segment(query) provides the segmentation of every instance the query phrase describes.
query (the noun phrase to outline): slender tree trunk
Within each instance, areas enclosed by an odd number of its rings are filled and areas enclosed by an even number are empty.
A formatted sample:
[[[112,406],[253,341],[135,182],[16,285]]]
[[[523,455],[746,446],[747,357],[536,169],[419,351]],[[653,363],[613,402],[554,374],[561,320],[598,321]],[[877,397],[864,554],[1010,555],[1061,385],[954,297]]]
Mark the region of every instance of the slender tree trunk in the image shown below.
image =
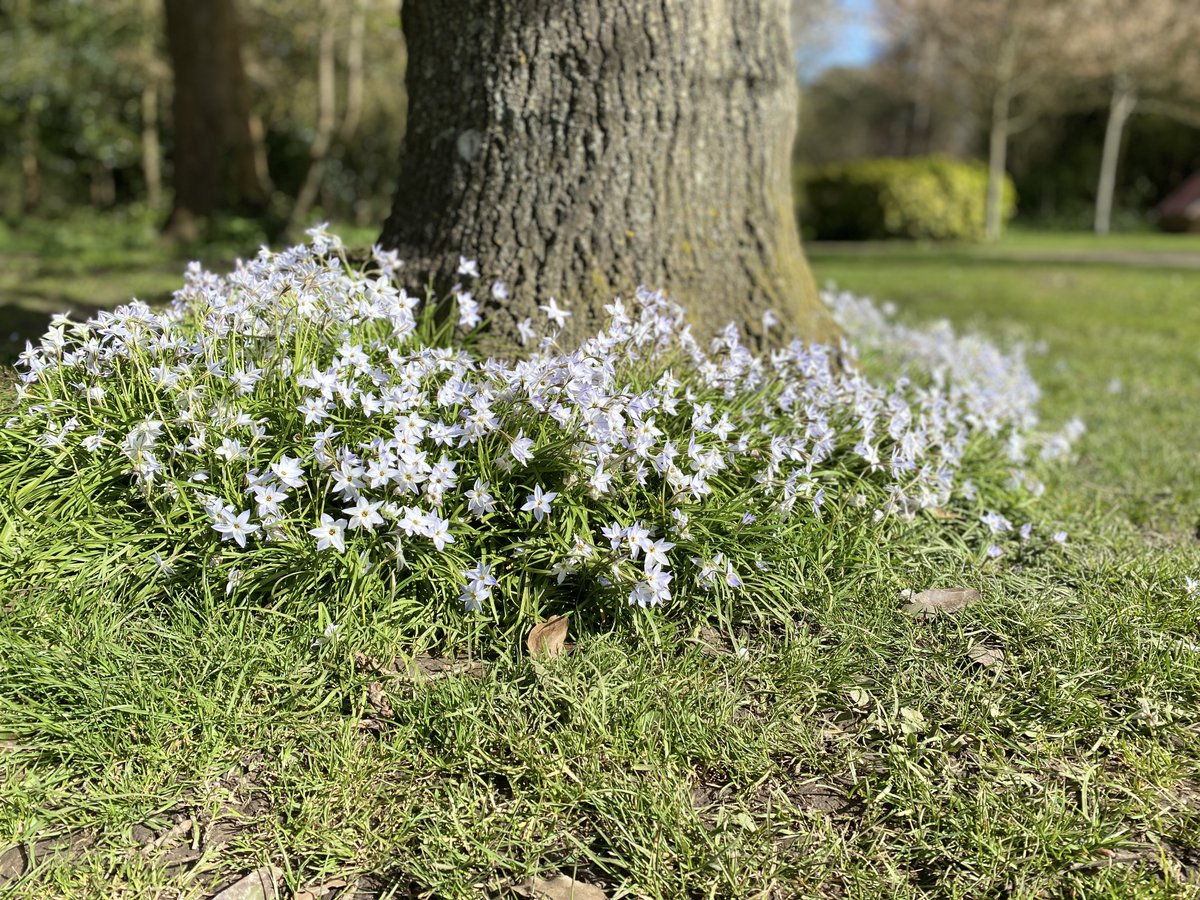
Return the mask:
[[[41,173],[38,150],[40,141],[37,124],[32,111],[27,109],[26,118],[22,124],[21,181],[21,210],[24,215],[31,215],[37,212],[41,202]]]
[[[1094,230],[1099,236],[1110,233],[1116,179],[1122,140],[1126,125],[1136,108],[1138,100],[1135,84],[1128,76],[1121,74],[1115,79],[1106,128],[1095,205]]]
[[[431,274],[443,285],[451,282],[459,253],[479,259],[481,273],[507,282],[511,295],[499,304],[483,289],[494,332],[505,337],[552,296],[573,306],[576,331],[594,325],[604,302],[641,284],[669,291],[704,332],[736,319],[760,335],[764,311],[773,310],[792,331],[813,339],[831,339],[837,331],[820,299],[800,246],[791,200],[789,165],[797,104],[786,0],[574,0],[408,0],[402,18],[408,50],[409,124],[403,146],[398,191],[380,241],[398,250],[415,282]]]
[[[995,241],[1000,237],[1003,226],[1003,196],[1008,140],[1009,116],[1011,98],[1005,86],[997,91],[993,101],[989,143],[987,198],[986,205],[986,237],[988,241]]]
[[[339,128],[338,135],[340,142],[347,143],[352,139],[360,124],[365,92],[365,76],[364,56],[366,25],[366,8],[368,0],[356,0],[350,19],[346,59],[346,76],[347,84],[345,113]]]
[[[115,203],[116,189],[112,168],[103,162],[93,161],[90,174],[90,184],[89,191],[91,203],[94,207],[102,209],[110,207]]]
[[[155,79],[151,77],[143,88],[141,99],[142,127],[141,140],[143,174],[146,192],[146,202],[151,209],[158,209],[162,200],[161,152],[158,121],[158,87]]]
[[[162,205],[162,156],[159,126],[159,77],[155,42],[150,29],[145,30],[142,43],[143,65],[146,74],[140,101],[141,113],[141,135],[142,169],[146,193],[146,202],[151,209],[156,210]],[[145,20],[153,22],[158,0],[141,0],[141,12]]]
[[[45,100],[40,94],[28,99],[20,122],[21,170],[21,214],[33,216],[41,205],[42,186],[39,156],[40,134],[38,116]],[[30,26],[30,0],[17,0],[13,6],[12,15],[14,27],[22,29]]]
[[[1001,235],[1004,223],[1003,208],[1004,183],[1006,174],[1006,161],[1010,128],[1013,97],[1013,82],[1016,75],[1016,51],[1018,36],[1010,19],[1000,37],[993,90],[989,136],[988,179],[985,213],[985,236],[988,241],[997,241]]]
[[[37,153],[35,148],[27,146],[22,155],[21,162],[22,184],[22,214],[27,215],[32,215],[36,213],[41,203],[41,184],[40,167]]]
[[[247,82],[242,62],[238,22],[233,0],[164,0],[167,42],[174,75],[174,208],[166,230],[184,239],[196,237],[198,222],[220,211],[258,212],[265,206],[268,188],[256,164]]]
[[[319,39],[317,92],[318,112],[316,131],[310,150],[310,164],[289,218],[289,229],[301,225],[317,199],[324,173],[325,162],[330,148],[336,124],[335,50],[333,12],[331,0],[322,0],[320,5],[322,25]]]

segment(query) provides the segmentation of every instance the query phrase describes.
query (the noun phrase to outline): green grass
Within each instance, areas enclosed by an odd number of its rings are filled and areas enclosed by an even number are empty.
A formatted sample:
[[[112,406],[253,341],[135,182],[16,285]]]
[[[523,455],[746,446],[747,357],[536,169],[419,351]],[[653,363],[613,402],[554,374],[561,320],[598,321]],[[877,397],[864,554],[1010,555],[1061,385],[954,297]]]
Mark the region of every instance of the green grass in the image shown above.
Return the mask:
[[[1200,275],[1184,270],[1106,265],[1015,262],[891,251],[886,254],[832,255],[815,248],[809,252],[817,276],[859,293],[897,301],[906,316],[920,319],[947,318],[960,327],[1034,345],[1044,342],[1045,352],[1031,354],[1030,364],[1045,392],[1044,412],[1051,421],[1079,415],[1092,430],[1079,463],[1062,474],[1056,502],[1089,518],[1118,515],[1170,542],[1191,542],[1200,519],[1200,492],[1195,453],[1200,443],[1200,420],[1194,410],[1200,391]]]
[[[1196,541],[1200,278],[1184,270],[1007,262],[897,249],[838,254],[811,253],[818,278],[898,302],[906,318],[945,317],[996,336],[1048,343],[1032,361],[1044,387],[1047,419],[1081,415],[1089,425],[1078,463],[1059,471],[1041,504],[1040,531],[1069,530],[1065,549],[1035,543],[1020,557],[982,564],[933,521],[870,543],[856,533],[830,537],[797,580],[786,620],[768,630],[735,620],[716,633],[693,625],[638,636],[590,631],[560,660],[534,662],[518,649],[485,659],[481,674],[422,679],[394,673],[401,629],[382,618],[349,624],[332,644],[310,647],[317,622],[285,609],[249,608],[201,585],[172,597],[154,583],[122,597],[103,590],[106,570],[132,564],[136,541],[99,535],[94,589],[51,584],[5,597],[0,615],[0,848],[60,838],[87,842],[80,854],[47,853],[7,890],[18,897],[202,896],[262,864],[278,864],[290,889],[363,876],[381,896],[504,897],[527,876],[559,870],[607,888],[610,897],[1179,897],[1200,895],[1200,651],[1200,597],[1185,594],[1182,578],[1200,570]],[[984,599],[956,615],[919,623],[899,613],[901,589],[976,586]],[[978,643],[1004,650],[1002,669],[983,669],[968,654]],[[193,823],[157,848],[151,842],[187,818]]]

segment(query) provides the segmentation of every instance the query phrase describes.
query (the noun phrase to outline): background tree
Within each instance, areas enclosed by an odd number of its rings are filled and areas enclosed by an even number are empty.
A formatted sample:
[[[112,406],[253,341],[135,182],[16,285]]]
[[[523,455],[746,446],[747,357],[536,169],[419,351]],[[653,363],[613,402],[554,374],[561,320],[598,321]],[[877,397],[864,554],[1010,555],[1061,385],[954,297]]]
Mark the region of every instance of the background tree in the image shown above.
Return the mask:
[[[157,0],[140,0],[143,26],[141,39],[135,47],[134,52],[142,83],[139,109],[141,121],[141,158],[147,205],[156,211],[162,205],[162,152],[160,107],[163,88],[169,74],[160,50],[162,27],[157,24],[162,13]],[[159,27],[147,27],[151,23]]]
[[[1096,191],[1093,227],[1097,235],[1110,232],[1117,172],[1122,142],[1128,122],[1139,108],[1200,123],[1200,0],[1108,0],[1095,6],[1093,23],[1099,29],[1094,64],[1109,93],[1108,112]]]
[[[265,123],[267,148],[277,204],[296,228],[329,216],[363,226],[381,223],[390,209],[391,194],[380,186],[396,184],[397,152],[405,130],[407,99],[403,86],[406,54],[396,3],[391,0],[351,0],[317,3],[306,0],[244,0],[238,8],[244,23],[243,55],[258,114]]]
[[[13,0],[0,3],[0,159],[16,162],[16,204],[3,204],[11,214],[55,213],[77,200],[104,208],[115,202],[115,172],[138,164],[140,143],[137,118],[126,113],[136,109],[143,83],[145,57],[138,49],[158,22],[145,23],[138,14],[139,0],[114,0],[104,9],[94,4]],[[77,198],[74,187],[83,189]]]
[[[166,38],[173,76],[174,176],[174,201],[167,232],[186,241],[197,238],[199,222],[223,211],[262,213],[269,197],[269,181],[252,122],[249,91],[242,59],[240,26],[233,0],[165,0]]]
[[[338,120],[336,76],[337,61],[336,42],[339,22],[347,19],[331,0],[322,0],[318,5],[321,19],[317,66],[317,128],[310,150],[311,162],[292,209],[288,224],[294,228],[304,222],[316,201],[324,174],[327,158],[335,138],[347,144],[353,139],[362,115],[364,83],[364,49],[368,0],[354,0],[349,14],[345,58],[346,88],[344,110],[339,126]]]
[[[1062,82],[1070,79],[1079,62],[1091,49],[1094,36],[1088,29],[1088,0],[880,0],[880,9],[894,38],[915,44],[933,38],[949,64],[952,75],[970,85],[986,115],[988,134],[987,236],[994,241],[1002,228],[1002,188],[1010,137],[1032,125],[1051,102],[1061,99]]]
[[[789,41],[789,4],[784,0],[582,0],[566,5],[528,0],[409,0],[401,17],[409,51],[408,84],[410,115],[395,203],[380,240],[398,251],[416,278],[433,275],[443,284],[453,281],[459,253],[477,257],[482,271],[506,281],[510,296],[491,311],[496,331],[515,336],[517,323],[553,296],[580,309],[572,324],[588,326],[588,311],[641,283],[666,288],[689,308],[702,329],[718,328],[734,318],[758,324],[768,309],[809,338],[828,338],[834,331],[802,255],[790,198],[790,160],[796,108],[796,79]]]

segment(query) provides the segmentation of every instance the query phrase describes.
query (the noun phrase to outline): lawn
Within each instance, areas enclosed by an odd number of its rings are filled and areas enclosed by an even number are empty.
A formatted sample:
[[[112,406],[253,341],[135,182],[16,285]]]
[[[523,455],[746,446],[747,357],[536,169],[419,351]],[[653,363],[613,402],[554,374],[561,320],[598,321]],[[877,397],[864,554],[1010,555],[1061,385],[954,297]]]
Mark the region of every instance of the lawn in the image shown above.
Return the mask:
[[[818,279],[896,302],[904,319],[948,318],[960,327],[1027,344],[1051,423],[1079,415],[1089,427],[1076,461],[1053,472],[1037,512],[1037,533],[1068,532],[1064,547],[1041,540],[1016,557],[987,561],[932,520],[875,543],[852,531],[797,559],[787,615],[768,628],[750,621],[668,623],[641,635],[590,630],[559,660],[533,660],[519,648],[480,660],[404,660],[397,626],[364,610],[331,642],[314,648],[320,616],[226,601],[220,586],[193,603],[166,596],[154,581],[128,596],[93,588],[12,593],[0,613],[0,879],[16,897],[203,897],[264,865],[296,896],[530,897],[527,878],[560,872],[619,897],[1175,897],[1200,895],[1200,602],[1183,580],[1199,573],[1195,401],[1200,394],[1200,273],[1181,268],[1000,260],[985,252],[892,246],[809,250]],[[131,248],[102,255],[130,261],[73,295],[55,267],[21,251],[32,275],[2,286],[6,300],[37,283],[45,295],[107,303],[122,289],[160,296],[177,282],[169,253]],[[917,621],[899,612],[905,589],[976,587],[983,599],[956,614]],[[125,275],[147,268],[165,273],[143,288]],[[112,539],[97,533],[88,553]]]
[[[1170,267],[990,260],[986,253],[946,252],[891,246],[883,252],[824,252],[819,245],[809,251],[817,277],[861,294],[894,300],[906,316],[920,319],[947,318],[959,327],[1029,344],[1031,365],[1045,392],[1044,412],[1051,419],[1080,415],[1091,431],[1081,463],[1064,472],[1054,501],[1092,517],[1129,521],[1145,530],[1147,539],[1189,543],[1200,520],[1198,469],[1193,449],[1200,445],[1200,423],[1193,411],[1200,392],[1200,273]]]

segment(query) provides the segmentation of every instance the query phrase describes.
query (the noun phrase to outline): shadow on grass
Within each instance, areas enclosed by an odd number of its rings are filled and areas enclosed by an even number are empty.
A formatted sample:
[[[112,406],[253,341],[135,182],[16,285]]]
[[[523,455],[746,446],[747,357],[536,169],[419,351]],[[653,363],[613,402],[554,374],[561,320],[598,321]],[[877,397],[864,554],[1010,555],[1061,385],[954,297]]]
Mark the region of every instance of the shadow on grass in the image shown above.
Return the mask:
[[[28,289],[23,292],[27,297],[46,301],[45,308],[31,308],[20,304],[0,302],[0,365],[12,366],[27,341],[37,341],[48,330],[52,317],[57,313],[69,312],[75,320],[87,319],[106,309],[112,308],[109,304],[91,304],[67,298],[53,292]],[[152,304],[164,302],[170,297],[166,295],[143,298]]]

